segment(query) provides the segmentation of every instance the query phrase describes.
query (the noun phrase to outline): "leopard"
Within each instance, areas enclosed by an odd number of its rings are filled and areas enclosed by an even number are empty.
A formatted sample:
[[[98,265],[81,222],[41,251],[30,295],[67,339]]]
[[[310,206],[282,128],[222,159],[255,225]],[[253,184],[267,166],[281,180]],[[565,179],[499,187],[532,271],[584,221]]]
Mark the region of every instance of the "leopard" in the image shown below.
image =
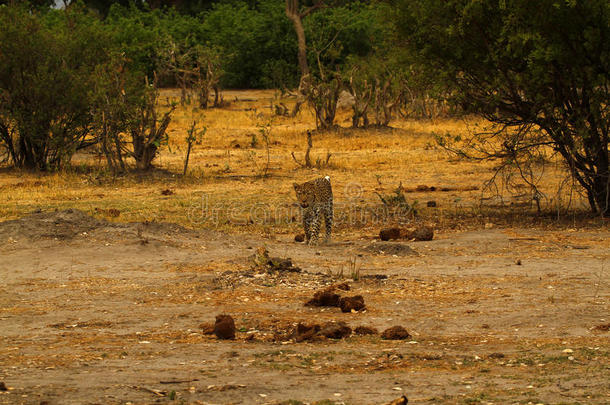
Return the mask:
[[[324,220],[326,237],[325,243],[329,243],[331,239],[332,228],[333,224],[333,196],[330,177],[325,177],[316,179],[300,184],[295,183],[293,184],[297,199],[302,210],[302,218],[305,235],[305,242],[309,245],[317,245],[319,242],[319,236],[321,224],[321,216]]]

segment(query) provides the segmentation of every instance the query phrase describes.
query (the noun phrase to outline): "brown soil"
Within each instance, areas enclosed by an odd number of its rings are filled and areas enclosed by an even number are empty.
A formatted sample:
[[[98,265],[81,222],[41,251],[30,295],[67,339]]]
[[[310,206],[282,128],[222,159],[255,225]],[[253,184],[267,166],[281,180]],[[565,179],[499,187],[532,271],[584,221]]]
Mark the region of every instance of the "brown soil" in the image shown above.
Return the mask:
[[[237,236],[211,231],[194,231],[166,223],[108,223],[74,210],[34,213],[18,220],[0,223],[0,381],[7,389],[0,392],[0,404],[160,403],[277,404],[290,400],[312,403],[323,400],[348,404],[384,404],[406,394],[410,404],[541,403],[571,403],[602,404],[610,402],[608,387],[610,288],[608,278],[610,247],[608,230],[543,231],[532,229],[493,229],[456,233],[438,229],[433,241],[413,243],[418,254],[412,255],[411,243],[374,243],[381,251],[369,248],[372,239],[366,235],[338,235],[334,244],[311,247],[294,243],[291,235]],[[361,295],[366,302],[366,311],[343,313],[336,308],[303,306],[316,292],[343,281],[336,277],[357,256],[359,276],[350,282],[350,295]],[[263,244],[273,257],[290,257],[302,272],[253,272],[249,257]],[[217,314],[228,314],[235,320],[235,340],[221,340],[198,326],[213,321]],[[376,334],[361,336],[358,325],[383,331],[395,325],[403,325],[412,336],[404,340],[385,340]],[[309,339],[331,325],[341,339]],[[294,336],[298,323],[306,325]],[[276,341],[276,333],[290,338]]]
[[[376,254],[381,255],[387,255],[404,256],[417,255],[417,251],[410,247],[408,243],[394,242],[374,242],[370,244],[363,247],[362,249],[364,252]]]

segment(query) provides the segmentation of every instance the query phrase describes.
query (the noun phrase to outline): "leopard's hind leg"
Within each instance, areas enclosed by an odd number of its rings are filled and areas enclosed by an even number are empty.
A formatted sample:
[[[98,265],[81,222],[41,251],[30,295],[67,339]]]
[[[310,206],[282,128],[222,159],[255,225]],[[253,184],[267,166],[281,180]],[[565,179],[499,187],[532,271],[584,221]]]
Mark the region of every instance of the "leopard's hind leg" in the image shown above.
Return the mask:
[[[324,213],[325,229],[326,237],[325,239],[326,243],[330,243],[331,239],[332,230],[333,222],[333,205],[332,198],[324,208],[324,210],[323,215]]]

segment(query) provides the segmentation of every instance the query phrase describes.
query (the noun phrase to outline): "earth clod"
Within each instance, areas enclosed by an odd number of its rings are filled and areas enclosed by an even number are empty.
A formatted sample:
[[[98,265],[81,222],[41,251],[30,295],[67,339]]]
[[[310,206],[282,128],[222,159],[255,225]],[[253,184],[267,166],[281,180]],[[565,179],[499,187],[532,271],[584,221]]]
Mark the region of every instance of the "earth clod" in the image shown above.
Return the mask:
[[[388,340],[403,340],[411,337],[411,336],[405,328],[401,326],[394,326],[385,330],[381,335],[382,338]]]
[[[309,340],[315,337],[321,329],[320,325],[317,324],[309,325],[303,323],[299,323],[296,328],[291,337],[297,342],[301,342],[304,341]]]
[[[361,295],[357,295],[352,297],[345,297],[341,298],[339,303],[342,312],[346,313],[354,311],[360,311],[366,308],[365,307],[364,299]]]
[[[334,292],[334,288],[332,287],[326,289],[315,292],[312,299],[305,303],[305,306],[332,307],[340,307],[340,296]]]
[[[235,339],[235,326],[233,318],[229,315],[216,315],[216,322],[214,328],[214,334],[220,339]]]
[[[382,241],[386,241],[396,239],[400,239],[402,236],[401,228],[393,227],[391,228],[386,228],[381,230],[379,236]]]
[[[367,335],[374,335],[378,334],[378,330],[376,328],[365,326],[359,326],[354,329],[354,333],[357,335],[362,335],[360,336]]]
[[[347,337],[352,334],[352,330],[345,322],[337,322],[331,321],[324,324],[319,332],[319,334],[332,339],[341,339]]]

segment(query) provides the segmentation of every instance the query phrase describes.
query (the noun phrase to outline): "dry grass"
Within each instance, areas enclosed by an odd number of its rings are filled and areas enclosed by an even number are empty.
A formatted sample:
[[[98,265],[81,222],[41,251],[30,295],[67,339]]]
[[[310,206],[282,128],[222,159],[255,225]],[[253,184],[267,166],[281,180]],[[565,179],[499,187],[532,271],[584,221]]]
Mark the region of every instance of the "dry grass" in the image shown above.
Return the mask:
[[[483,226],[488,222],[530,220],[534,207],[525,194],[517,198],[502,190],[505,208],[497,208],[498,198],[482,201],[481,197],[490,197],[483,184],[494,174],[495,162],[479,163],[456,159],[434,145],[434,133],[466,134],[474,120],[394,121],[392,129],[351,130],[347,129],[315,134],[311,160],[325,159],[328,153],[332,154],[328,168],[307,170],[299,167],[290,156],[292,151],[301,160],[305,149],[305,130],[314,128],[314,118],[308,110],[293,118],[273,116],[271,106],[276,93],[272,91],[227,91],[224,95],[227,106],[221,109],[200,110],[189,106],[178,108],[169,130],[170,140],[156,162],[158,170],[151,174],[132,173],[114,179],[103,167],[103,161],[93,153],[80,154],[74,158],[72,168],[62,173],[40,174],[4,169],[0,178],[0,217],[11,220],[33,210],[74,207],[101,216],[110,208],[121,211],[114,221],[169,221],[193,227],[213,226],[237,232],[289,232],[298,229],[297,211],[293,204],[292,184],[323,175],[331,176],[338,208],[348,210],[348,206],[380,207],[380,201],[375,193],[390,194],[401,183],[406,189],[422,185],[452,188],[446,192],[416,192],[406,194],[410,202],[416,201],[421,218],[441,226],[458,226],[456,219],[470,218],[469,226]],[[559,162],[552,162],[547,169],[548,182],[542,189],[548,197],[542,203],[546,211],[556,213],[558,186],[565,175]],[[187,177],[181,175],[186,147],[186,132],[194,120],[208,128],[202,143],[192,150]],[[267,178],[262,176],[267,154],[258,126],[270,123],[270,164]],[[585,209],[585,202],[576,192],[563,187],[560,204],[563,208],[570,197],[572,209]],[[201,202],[209,208],[222,206],[212,224],[201,220]],[[160,98],[162,110],[179,96],[177,90],[165,90]],[[340,231],[349,232],[355,228],[374,226],[369,219],[339,226]],[[347,128],[350,118],[350,111],[340,111],[337,122]],[[426,208],[427,200],[436,200],[438,208]],[[172,195],[162,195],[161,190],[171,189]]]

